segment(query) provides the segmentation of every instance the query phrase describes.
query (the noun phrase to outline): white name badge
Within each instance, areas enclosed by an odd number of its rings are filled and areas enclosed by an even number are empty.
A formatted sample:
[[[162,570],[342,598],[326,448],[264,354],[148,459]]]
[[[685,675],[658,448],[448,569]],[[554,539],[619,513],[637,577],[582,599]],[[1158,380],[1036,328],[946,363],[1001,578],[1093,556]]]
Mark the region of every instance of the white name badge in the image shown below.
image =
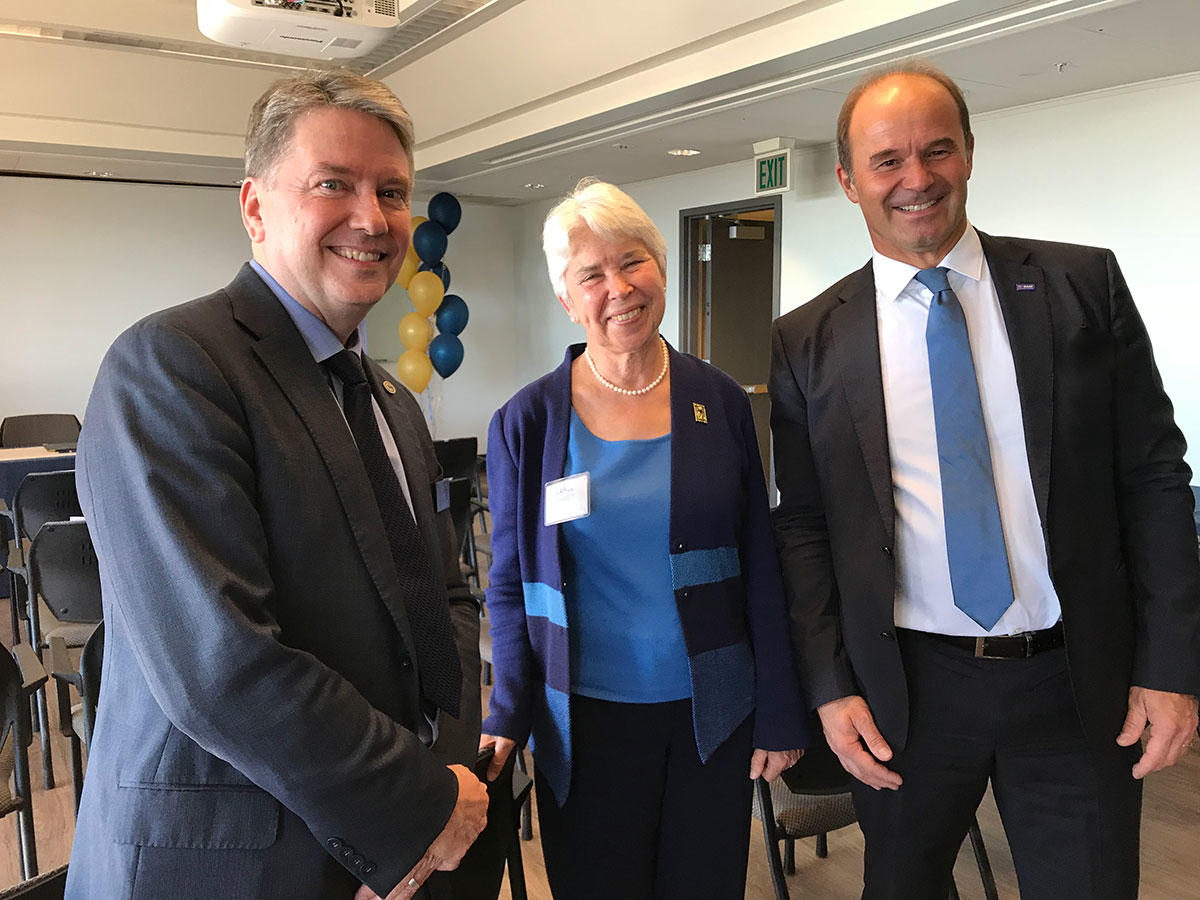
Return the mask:
[[[585,517],[590,514],[590,484],[588,471],[545,483],[543,507],[544,511],[544,525],[549,526]]]

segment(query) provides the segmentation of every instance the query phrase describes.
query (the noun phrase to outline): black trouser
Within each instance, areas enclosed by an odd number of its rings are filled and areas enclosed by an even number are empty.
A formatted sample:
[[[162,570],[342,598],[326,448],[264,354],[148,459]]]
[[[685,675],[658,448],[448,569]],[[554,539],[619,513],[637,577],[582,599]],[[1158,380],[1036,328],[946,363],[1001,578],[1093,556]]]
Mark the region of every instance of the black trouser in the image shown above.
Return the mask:
[[[953,863],[990,779],[1014,859],[1022,900],[1047,900],[1137,897],[1141,784],[1129,774],[1141,748],[1120,748],[1115,744],[1097,747],[1086,743],[1073,700],[1064,648],[1050,650],[1025,660],[975,659],[972,653],[922,633],[899,630],[910,703],[909,737],[905,748],[888,764],[905,779],[899,791],[874,790],[855,781],[854,797],[866,843],[864,898],[927,900],[946,897]]]
[[[572,695],[572,779],[566,806],[559,808],[544,782],[537,778],[538,815],[548,879],[557,900],[652,900],[727,900],[744,896],[749,840],[752,783],[749,778],[753,716],[748,717],[702,766],[696,748],[690,700],[650,704],[613,703]]]

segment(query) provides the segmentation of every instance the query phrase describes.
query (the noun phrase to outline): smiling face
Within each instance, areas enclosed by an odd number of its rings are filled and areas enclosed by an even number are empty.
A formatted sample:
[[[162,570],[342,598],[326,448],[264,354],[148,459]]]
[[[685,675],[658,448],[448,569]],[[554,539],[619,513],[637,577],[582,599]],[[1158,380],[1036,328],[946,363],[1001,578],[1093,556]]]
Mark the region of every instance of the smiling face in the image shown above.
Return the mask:
[[[946,89],[928,77],[904,74],[888,77],[868,88],[852,111],[848,135],[853,174],[837,166],[838,179],[848,198],[860,206],[875,250],[886,256],[922,268],[937,265],[963,234],[967,223],[965,209],[973,146],[965,139],[956,104]]]
[[[243,220],[254,246],[254,257],[295,300],[322,319],[343,342],[396,279],[409,242],[411,181],[408,160],[394,131],[385,122],[367,113],[334,107],[319,107],[303,113],[294,123],[289,150],[264,177],[245,179],[241,193]]]
[[[564,277],[566,296],[558,298],[569,315],[584,326],[590,352],[633,353],[652,347],[655,354],[659,352],[657,342],[658,329],[665,312],[665,278],[653,256],[640,241],[630,238],[604,239],[584,226],[570,232],[570,255]]]

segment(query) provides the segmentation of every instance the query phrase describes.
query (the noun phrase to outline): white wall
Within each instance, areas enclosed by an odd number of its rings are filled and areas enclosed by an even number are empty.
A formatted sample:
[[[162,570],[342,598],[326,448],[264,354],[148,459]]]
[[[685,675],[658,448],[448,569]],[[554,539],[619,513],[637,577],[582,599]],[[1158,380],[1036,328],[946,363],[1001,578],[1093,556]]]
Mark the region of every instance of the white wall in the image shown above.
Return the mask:
[[[237,190],[0,176],[0,326],[3,336],[0,371],[0,415],[46,412],[73,412],[81,418],[101,359],[113,339],[130,324],[153,311],[199,296],[227,283],[249,254],[249,243],[241,223]]]
[[[1178,423],[1190,440],[1189,465],[1200,469],[1200,353],[1200,287],[1192,261],[1200,248],[1200,182],[1191,172],[1191,149],[1200,143],[1200,118],[1188,112],[1200,108],[1200,74],[977,117],[973,122],[977,146],[968,208],[971,221],[984,231],[1107,246],[1115,250],[1149,330],[1164,383],[1175,404]],[[867,260],[871,247],[858,209],[846,200],[835,182],[832,146],[799,153],[795,190],[784,198],[782,214],[781,311],[795,308]],[[752,196],[750,159],[688,175],[624,185],[661,228],[668,245],[667,309],[662,331],[674,341],[678,331],[678,222],[681,209],[735,201]],[[526,382],[560,361],[563,346],[575,333],[554,304],[541,259],[539,225],[549,203],[526,205],[517,244],[524,311],[517,315],[529,331],[522,335],[521,378]]]

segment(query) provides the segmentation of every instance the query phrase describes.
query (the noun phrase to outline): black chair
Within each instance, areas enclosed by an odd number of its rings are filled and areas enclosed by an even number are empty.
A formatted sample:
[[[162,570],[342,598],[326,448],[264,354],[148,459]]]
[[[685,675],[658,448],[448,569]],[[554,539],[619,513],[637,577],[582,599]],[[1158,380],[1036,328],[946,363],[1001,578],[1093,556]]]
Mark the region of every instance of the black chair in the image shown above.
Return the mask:
[[[11,575],[11,601],[14,627],[20,617],[25,617],[28,640],[40,661],[44,644],[40,628],[36,593],[30,589],[28,554],[33,538],[46,522],[67,520],[82,515],[75,484],[74,469],[28,474],[21,482],[14,497],[13,512],[16,537],[10,546],[7,566]],[[37,699],[38,727],[42,741],[44,788],[53,789],[54,783],[45,692],[40,690]]]
[[[17,447],[38,446],[50,444],[74,444],[78,439],[81,429],[79,419],[73,414],[33,414],[5,417],[0,423],[0,447]]]
[[[64,900],[68,866],[64,864],[58,868],[15,885],[0,892],[0,900]]]
[[[461,554],[475,587],[479,587],[480,583],[477,556],[478,549],[473,527],[474,517],[486,513],[486,505],[482,496],[478,450],[478,440],[474,437],[434,441],[435,452],[444,477],[453,479],[460,478],[468,479],[470,486],[468,525],[465,531],[465,545]],[[460,530],[459,534],[462,539],[464,532]]]
[[[42,636],[39,596],[56,622],[43,634],[50,651],[51,668],[56,678],[60,730],[71,745],[72,778],[76,812],[82,787],[82,765],[80,736],[73,724],[73,712],[67,685],[72,684],[84,695],[82,682],[70,660],[67,647],[87,647],[103,615],[98,562],[86,523],[82,521],[44,523],[30,544],[28,560],[31,628],[31,634]],[[94,693],[90,701],[94,710]]]
[[[507,867],[511,900],[528,900],[519,835],[520,811],[528,800],[533,781],[522,772],[515,769],[518,750],[512,753],[495,780],[487,784],[489,798],[487,825],[463,858],[458,868],[451,875],[455,900],[495,900],[499,893],[505,871]],[[490,753],[483,753],[475,768],[475,773],[481,780],[485,779]]]
[[[102,621],[95,626],[81,650],[78,665],[75,664],[62,637],[52,636],[49,643],[49,671],[55,680],[60,732],[68,739],[71,755],[74,812],[78,815],[84,777],[83,749],[90,750],[98,701],[103,657],[104,628]],[[78,694],[79,702],[73,704],[70,692],[72,686]]]
[[[37,864],[31,782],[27,750],[32,740],[32,725],[30,717],[30,698],[43,687],[48,677],[28,644],[19,644],[12,652],[0,651],[0,762],[0,817],[16,812],[18,843],[22,878],[27,879],[37,875]]]
[[[851,779],[827,745],[821,742],[807,750],[804,757],[771,785],[759,777],[755,784],[755,813],[762,821],[767,854],[776,900],[790,900],[785,875],[795,875],[795,840],[816,837],[816,855],[822,859],[828,855],[827,834],[858,821],[850,790]],[[973,820],[969,833],[987,900],[997,900],[998,894],[978,823]],[[951,900],[957,900],[957,890],[952,880],[950,894]],[[784,841],[784,854],[782,859],[778,847]]]

